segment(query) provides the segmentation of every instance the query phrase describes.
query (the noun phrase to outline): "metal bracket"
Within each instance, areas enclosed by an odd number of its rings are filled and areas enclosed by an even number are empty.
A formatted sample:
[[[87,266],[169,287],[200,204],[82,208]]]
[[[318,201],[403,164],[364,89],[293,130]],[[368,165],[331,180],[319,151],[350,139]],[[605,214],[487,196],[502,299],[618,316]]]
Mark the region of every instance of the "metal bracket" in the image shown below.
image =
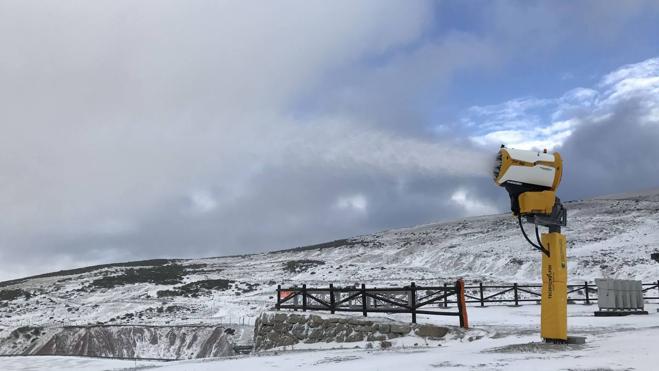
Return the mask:
[[[525,214],[524,216],[527,222],[535,225],[536,233],[537,245],[529,239],[522,225],[522,215],[518,215],[519,223],[520,228],[526,240],[535,248],[539,250],[549,257],[549,250],[543,246],[538,231],[538,226],[548,227],[550,232],[561,232],[561,227],[567,225],[567,212],[565,208],[558,197],[556,197],[554,205],[551,214]]]

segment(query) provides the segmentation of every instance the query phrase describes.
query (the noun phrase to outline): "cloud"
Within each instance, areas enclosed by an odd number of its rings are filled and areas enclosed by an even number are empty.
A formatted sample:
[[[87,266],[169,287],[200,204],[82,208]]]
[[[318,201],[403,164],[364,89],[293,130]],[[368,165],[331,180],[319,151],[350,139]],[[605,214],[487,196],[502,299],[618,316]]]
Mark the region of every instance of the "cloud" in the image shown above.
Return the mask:
[[[365,212],[368,206],[368,202],[364,195],[360,194],[348,196],[342,196],[337,199],[336,205],[339,209],[343,209],[352,210],[358,212]]]
[[[659,183],[659,165],[654,159],[659,157],[659,148],[656,144],[659,139],[659,58],[653,58],[637,63],[623,66],[603,76],[594,88],[576,88],[557,98],[515,100],[497,105],[471,108],[463,119],[479,129],[482,134],[471,138],[474,142],[484,145],[503,143],[516,148],[533,149],[548,148],[560,151],[566,164],[561,191],[569,198],[579,198],[623,191],[658,187]],[[545,110],[539,114],[532,112],[538,106]]]
[[[602,97],[592,111],[580,117],[581,124],[559,149],[572,164],[566,167],[565,183],[572,197],[585,197],[599,194],[614,193],[624,190],[635,190],[659,187],[659,164],[655,159],[659,157],[659,89],[659,58],[654,58],[635,64],[627,65],[608,74],[603,78],[599,86],[603,91]]]
[[[156,8],[151,2],[105,1],[32,5],[28,2],[0,2],[0,200],[4,218],[0,218],[0,254],[4,278],[80,265],[141,258],[213,256],[270,250],[507,208],[507,195],[492,185],[490,177],[492,150],[502,140],[531,145],[562,146],[570,158],[582,148],[598,149],[570,143],[585,137],[586,128],[605,128],[614,116],[651,129],[656,110],[651,95],[656,94],[651,64],[602,79],[611,81],[586,89],[577,88],[557,98],[519,98],[501,105],[475,107],[462,114],[463,132],[434,115],[461,85],[460,78],[486,70],[491,74],[520,56],[518,50],[550,50],[575,31],[555,34],[546,30],[580,15],[545,5],[498,4],[482,6],[483,15],[499,9],[477,30],[454,25],[439,33],[438,15],[444,8],[431,2],[374,1],[349,2],[288,1],[255,6],[244,2],[159,1]],[[610,12],[595,4],[581,13],[605,11],[603,19],[624,28],[639,10]],[[596,158],[579,166],[596,167]]]
[[[618,88],[630,81],[637,81],[637,79],[647,79],[654,80],[659,74],[659,59],[653,58],[639,63],[629,64],[609,73],[603,77],[599,85],[603,88],[612,88],[610,87]]]
[[[516,99],[495,105],[471,107],[461,119],[462,124],[472,127],[477,134],[471,137],[472,141],[481,145],[505,144],[513,147],[527,149],[558,148],[567,140],[578,127],[587,122],[602,120],[619,111],[621,106],[633,102],[642,106],[643,110],[638,112],[636,119],[645,122],[655,122],[659,116],[657,95],[659,91],[659,58],[653,58],[642,62],[624,66],[603,76],[594,88],[577,87],[556,98],[538,98],[530,97],[522,99]]]
[[[478,198],[471,195],[463,189],[457,189],[451,196],[451,201],[464,208],[467,216],[475,216],[482,215],[493,214],[499,211],[497,207],[486,201],[479,200]]]
[[[424,34],[416,43],[407,47],[395,49],[384,58],[380,57],[369,58],[360,63],[351,66],[349,71],[319,86],[324,96],[314,107],[319,112],[331,115],[348,115],[360,121],[362,125],[375,125],[380,128],[392,130],[397,133],[416,134],[423,133],[430,124],[427,120],[427,105],[434,105],[438,103],[429,101],[428,93],[447,92],[450,83],[455,75],[476,68],[483,68],[497,63],[501,58],[500,51],[493,43],[466,33],[458,32],[450,32],[440,37],[427,39]]]
[[[212,194],[207,191],[198,190],[192,192],[189,197],[190,199],[190,212],[194,214],[202,214],[210,212],[218,207],[217,203]]]
[[[184,4],[165,0],[155,7],[148,2],[104,1],[89,3],[34,6],[28,2],[0,4],[0,118],[1,176],[0,207],[9,218],[0,219],[0,252],[5,276],[82,264],[149,257],[219,255],[272,249],[397,226],[407,214],[406,223],[448,216],[452,209],[417,211],[405,184],[444,177],[472,182],[487,175],[486,153],[458,139],[423,136],[419,113],[405,108],[427,88],[445,85],[454,71],[479,65],[472,61],[475,53],[493,53],[490,47],[472,36],[455,34],[427,39],[425,33],[433,19],[433,4],[366,1],[357,4],[296,1],[255,6],[238,2],[191,1]],[[366,217],[357,223],[352,218],[357,210]]]
[[[567,139],[560,149],[566,163],[563,184],[564,194],[571,199],[589,197],[598,195],[640,190],[659,187],[659,165],[656,160],[659,156],[659,147],[656,143],[659,139],[659,117],[649,113],[640,101],[633,99],[619,102],[605,118],[588,117],[575,133]]]
[[[526,98],[522,99],[516,99],[495,105],[471,107],[461,120],[462,124],[472,128],[477,135],[472,135],[471,140],[479,145],[494,147],[501,144],[505,144],[511,147],[526,149],[543,147],[548,148],[553,148],[558,145],[569,135],[574,124],[571,120],[553,122],[547,125],[545,124],[546,116],[557,105],[556,101],[548,99]]]

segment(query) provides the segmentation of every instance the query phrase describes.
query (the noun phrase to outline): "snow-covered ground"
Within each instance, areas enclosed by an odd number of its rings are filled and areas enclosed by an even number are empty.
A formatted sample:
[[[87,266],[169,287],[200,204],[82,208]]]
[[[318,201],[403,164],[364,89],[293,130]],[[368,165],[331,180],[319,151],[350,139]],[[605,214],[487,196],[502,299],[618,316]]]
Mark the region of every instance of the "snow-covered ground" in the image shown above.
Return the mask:
[[[0,357],[0,370],[7,371],[40,371],[45,370],[54,371],[101,370],[125,370],[151,366],[157,366],[162,364],[162,362],[146,361],[120,360],[83,357],[43,356],[13,356],[11,357]]]
[[[226,359],[214,359],[167,362],[123,361],[68,357],[0,357],[0,369],[9,371],[42,370],[114,370],[139,368],[176,371],[235,370],[383,370],[476,370],[655,370],[659,360],[656,343],[659,338],[659,304],[649,304],[646,308],[651,314],[644,316],[610,317],[594,317],[593,312],[597,306],[569,305],[569,327],[571,335],[588,337],[585,345],[551,345],[539,343],[539,306],[531,305],[518,307],[498,306],[469,308],[474,335],[442,341],[440,346],[428,347],[420,343],[384,350],[367,349],[364,343],[359,344],[360,348],[351,348],[351,344],[344,344],[345,349],[287,350],[252,356],[233,357]],[[438,323],[437,317],[420,317],[420,321]]]
[[[30,326],[27,330],[46,334],[35,340],[30,337],[20,337],[33,351],[53,333],[64,326],[108,325],[153,326],[218,326],[239,328],[242,334],[250,334],[250,327],[260,312],[273,308],[276,285],[301,285],[316,286],[365,284],[380,287],[406,285],[413,281],[420,285],[433,286],[462,277],[469,283],[480,281],[487,283],[539,283],[541,256],[523,241],[513,216],[503,214],[471,218],[387,231],[312,247],[242,256],[136,263],[95,267],[0,283],[0,294],[18,293],[15,298],[0,301],[0,354],[32,353],[15,345],[12,335],[19,327]],[[659,190],[643,193],[608,196],[590,200],[568,202],[568,227],[564,229],[568,239],[568,271],[570,284],[602,277],[634,279],[650,282],[659,281],[659,263],[651,259],[650,254],[659,251]],[[503,308],[469,309],[476,313],[486,310],[488,321],[479,323],[479,316],[471,316],[472,324],[485,326],[504,325],[509,312],[520,311],[514,325],[534,326],[538,321],[525,311],[539,310],[537,305],[515,309]],[[175,268],[180,271],[173,281],[157,277],[149,282],[120,283],[115,285],[99,285],[97,281],[130,278],[130,270],[143,269],[158,271],[158,267]],[[454,317],[437,317],[429,320],[445,325],[455,325]],[[191,344],[188,336],[185,345],[191,354],[197,354],[199,344]],[[477,342],[487,347],[499,345],[497,338]],[[389,353],[362,353],[360,358],[381,357]],[[436,351],[425,350],[408,357],[422,357]],[[524,342],[533,338],[534,331],[528,326],[529,337],[514,340]],[[597,352],[597,340],[587,347],[587,352]],[[159,355],[143,351],[138,357],[151,358]],[[250,336],[241,336],[239,343],[249,343]],[[467,345],[465,349],[478,349],[479,345]],[[477,357],[509,357],[495,354]],[[253,362],[237,358],[229,362]],[[487,327],[494,332],[504,328]],[[552,358],[564,353],[552,352]],[[504,309],[505,315],[497,316]]]

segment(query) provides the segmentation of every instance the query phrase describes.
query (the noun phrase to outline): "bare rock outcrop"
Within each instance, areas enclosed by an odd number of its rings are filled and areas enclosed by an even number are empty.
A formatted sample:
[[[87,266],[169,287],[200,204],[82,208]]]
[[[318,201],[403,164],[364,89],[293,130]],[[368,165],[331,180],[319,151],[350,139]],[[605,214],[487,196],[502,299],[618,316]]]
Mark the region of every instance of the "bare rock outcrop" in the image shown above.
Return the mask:
[[[5,354],[38,355],[63,355],[123,358],[185,359],[230,356],[236,354],[233,347],[235,331],[231,331],[219,326],[126,326],[75,326],[45,329],[36,327],[15,329],[6,339],[0,340],[0,346]]]

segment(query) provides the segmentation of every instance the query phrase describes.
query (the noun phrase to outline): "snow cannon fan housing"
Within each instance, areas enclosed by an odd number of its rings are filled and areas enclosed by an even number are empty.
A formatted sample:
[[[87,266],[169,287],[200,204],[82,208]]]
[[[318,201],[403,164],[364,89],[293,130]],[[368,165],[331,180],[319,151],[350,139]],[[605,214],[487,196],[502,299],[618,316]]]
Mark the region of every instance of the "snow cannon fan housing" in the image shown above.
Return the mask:
[[[551,214],[556,202],[560,202],[555,196],[555,192],[560,183],[562,174],[562,160],[559,153],[550,154],[545,151],[541,152],[529,150],[522,150],[507,148],[502,146],[497,155],[493,173],[495,183],[508,191],[511,201],[511,209],[514,215]]]

